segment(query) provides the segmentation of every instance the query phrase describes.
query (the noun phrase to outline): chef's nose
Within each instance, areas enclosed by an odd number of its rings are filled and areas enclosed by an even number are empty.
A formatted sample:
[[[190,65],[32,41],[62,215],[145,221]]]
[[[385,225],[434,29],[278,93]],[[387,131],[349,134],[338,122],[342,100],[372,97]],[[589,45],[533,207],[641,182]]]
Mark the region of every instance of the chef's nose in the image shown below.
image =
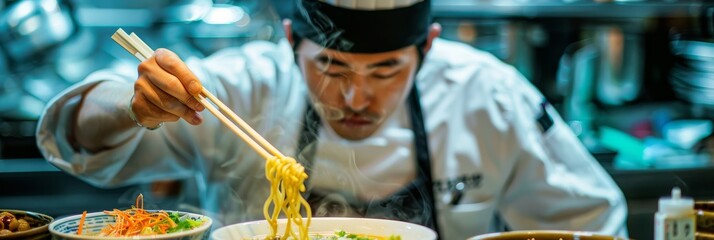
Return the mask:
[[[363,110],[367,108],[370,104],[373,98],[373,92],[367,81],[367,78],[356,73],[351,79],[345,81],[342,92],[346,106],[352,110],[358,112]]]

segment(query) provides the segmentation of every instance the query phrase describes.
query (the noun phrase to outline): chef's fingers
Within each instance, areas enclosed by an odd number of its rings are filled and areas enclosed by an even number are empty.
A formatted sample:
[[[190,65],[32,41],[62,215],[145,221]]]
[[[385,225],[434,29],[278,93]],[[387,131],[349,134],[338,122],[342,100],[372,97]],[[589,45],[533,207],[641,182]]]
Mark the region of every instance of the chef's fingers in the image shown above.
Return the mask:
[[[135,85],[135,94],[138,93],[144,99],[162,110],[154,112],[154,116],[160,120],[165,121],[176,121],[175,115],[182,118],[191,124],[196,125],[200,124],[202,120],[201,116],[197,112],[190,108],[189,108],[176,98],[159,88],[154,87],[150,80],[146,80],[142,78]],[[165,115],[164,112],[170,113],[170,115]]]
[[[156,64],[148,64],[140,65],[140,72],[157,88],[179,100],[188,107],[196,111],[201,111],[205,108],[193,96],[187,92],[183,85],[177,77],[166,71],[162,68]]]
[[[203,88],[200,81],[198,79],[191,71],[187,66],[176,54],[171,51],[167,49],[160,48],[155,51],[155,58],[158,65],[166,71],[173,75],[177,77],[177,78],[188,92],[193,95],[199,94]]]
[[[161,109],[160,107],[147,100],[143,94],[139,93],[135,93],[134,97],[132,99],[131,106],[137,122],[143,126],[150,127],[157,126],[164,122],[170,122],[177,121],[179,117]]]
[[[168,72],[162,67],[160,65],[159,61],[178,61],[181,65],[185,66],[177,56],[174,59],[175,53],[168,57],[158,57],[162,55],[158,54],[152,57],[148,60],[139,65],[139,74],[147,77],[154,85],[178,99],[187,106],[196,111],[201,111],[205,108],[194,97],[194,95],[189,93],[184,83],[181,82],[181,77],[173,74],[172,72]],[[156,51],[160,53],[169,50]]]

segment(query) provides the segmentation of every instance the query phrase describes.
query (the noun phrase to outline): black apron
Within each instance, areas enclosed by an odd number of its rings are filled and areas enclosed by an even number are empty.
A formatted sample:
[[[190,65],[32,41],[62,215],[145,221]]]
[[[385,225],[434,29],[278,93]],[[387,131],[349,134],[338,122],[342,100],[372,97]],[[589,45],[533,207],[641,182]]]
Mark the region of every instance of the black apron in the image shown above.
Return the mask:
[[[408,100],[411,125],[414,136],[414,142],[417,166],[417,177],[403,189],[385,199],[373,200],[366,203],[354,203],[358,202],[338,198],[345,198],[338,193],[319,192],[319,190],[307,189],[306,199],[310,204],[313,211],[313,216],[339,216],[346,211],[365,217],[397,220],[415,223],[428,227],[439,233],[437,221],[432,179],[430,157],[422,110],[416,85],[414,85],[409,93]],[[316,149],[316,142],[321,122],[318,115],[309,102],[305,115],[303,127],[299,140],[297,160],[306,167],[306,172],[311,171]]]

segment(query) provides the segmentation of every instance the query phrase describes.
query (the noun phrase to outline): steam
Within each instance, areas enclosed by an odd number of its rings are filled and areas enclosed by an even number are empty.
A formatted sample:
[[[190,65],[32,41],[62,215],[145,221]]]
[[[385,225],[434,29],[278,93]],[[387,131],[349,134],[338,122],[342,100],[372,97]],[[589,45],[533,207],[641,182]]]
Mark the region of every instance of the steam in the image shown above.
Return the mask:
[[[280,110],[286,106],[271,102],[261,113],[264,118],[257,116],[248,123],[252,126],[260,126],[257,130],[286,155],[293,155],[303,165],[310,176],[307,181],[307,192],[306,196],[316,216],[369,217],[376,217],[400,220],[426,225],[431,221],[431,206],[425,201],[428,197],[426,188],[432,186],[421,186],[417,181],[406,184],[386,181],[382,179],[372,179],[361,171],[358,164],[357,151],[350,147],[345,147],[344,151],[338,153],[349,160],[346,168],[337,167],[326,169],[318,169],[314,162],[305,161],[312,158],[318,150],[331,150],[314,142],[301,149],[288,150],[285,146],[297,146],[297,138],[302,125],[302,117],[285,117]],[[207,211],[215,215],[222,224],[230,224],[252,220],[259,220],[263,218],[262,211],[263,204],[268,195],[269,187],[262,171],[257,171],[264,164],[263,160],[253,154],[249,148],[236,139],[237,146],[216,146],[217,150],[226,151],[227,160],[208,168],[208,184],[213,185],[204,191],[210,196],[205,196]],[[334,43],[339,43],[341,47],[347,48],[349,43],[338,42],[343,31],[336,30],[333,22],[320,11],[310,12],[299,2],[295,10],[307,21],[317,35],[318,45],[335,47]],[[314,108],[324,121],[338,121],[354,115],[368,118],[377,124],[387,120],[387,115],[383,112],[372,113],[364,111],[356,112],[348,108],[335,106],[319,101],[317,97],[310,95]],[[318,189],[309,183],[325,171],[329,171],[340,176],[329,179],[340,185],[339,189]],[[360,194],[369,191],[369,186],[390,186],[396,194],[390,193],[383,196],[364,196]],[[318,94],[326,94],[327,84],[339,84],[323,77]],[[407,161],[413,161],[414,156],[412,152]],[[304,4],[316,4],[307,0]],[[295,130],[294,126],[300,126]]]
[[[318,113],[321,116],[327,120],[340,120],[344,118],[345,114],[341,109],[320,103],[320,102],[315,101],[314,105],[315,109]]]
[[[304,1],[298,0],[297,6],[297,10],[299,13],[307,22],[313,29],[315,34],[317,34],[316,39],[313,39],[319,44],[323,46],[331,45],[337,41],[341,35],[342,35],[343,31],[335,28],[335,25],[330,18],[323,13],[319,11],[314,11],[312,15],[309,12],[301,3],[308,4],[319,4],[314,2]],[[332,32],[331,34],[327,34],[324,32]]]
[[[333,153],[347,157],[346,166],[341,164],[332,164],[333,159],[322,159],[323,163],[311,167],[311,171],[319,171],[312,175],[315,178],[323,178],[323,184],[326,178],[330,178],[329,182],[335,186],[328,189],[318,189],[314,185],[309,188],[309,194],[305,197],[312,207],[315,217],[360,217],[381,218],[405,221],[428,226],[431,222],[431,206],[426,200],[429,196],[426,188],[421,181],[411,181],[405,184],[400,182],[388,181],[381,179],[376,179],[364,173],[365,169],[358,164],[359,159],[356,151],[349,147],[334,149],[324,149]],[[388,187],[394,192],[375,192],[374,186]],[[322,144],[323,149],[332,145]],[[332,166],[329,170],[326,166]],[[330,162],[325,164],[324,160]]]
[[[315,216],[352,217],[378,217],[406,221],[426,225],[431,221],[431,206],[424,200],[428,198],[425,188],[430,186],[410,186],[415,183],[408,184],[413,191],[407,191],[402,183],[391,183],[378,179],[372,179],[368,176],[363,174],[358,165],[356,153],[353,149],[340,153],[349,156],[349,169],[317,169],[311,164],[305,167],[310,172],[319,171],[323,172],[328,171],[339,175],[335,182],[342,186],[338,189],[315,189],[312,185],[308,186],[308,193],[306,198],[312,207]],[[350,109],[335,106],[321,102],[315,94],[325,94],[329,84],[343,84],[328,79],[323,75],[321,81],[321,85],[318,91],[310,95],[314,108],[324,121],[338,121],[351,116],[358,115],[369,119],[376,123],[380,123],[386,120],[386,113],[356,112]],[[345,49],[349,43],[334,44],[343,32],[335,29],[335,25],[329,18],[319,11],[308,13],[303,4],[297,4],[299,12],[318,35],[316,43],[321,46],[335,46]],[[361,184],[378,185],[391,185],[399,195],[375,196],[360,196],[360,192],[365,192],[367,187]],[[308,152],[317,150],[316,143],[310,143],[299,155],[305,154],[309,156]],[[318,51],[325,51],[324,47]],[[307,1],[305,4],[314,4]],[[315,180],[309,177],[308,181]],[[341,54],[338,50],[335,54]],[[327,68],[332,62],[328,62]],[[305,160],[304,156],[299,158]],[[313,176],[318,177],[315,173]]]

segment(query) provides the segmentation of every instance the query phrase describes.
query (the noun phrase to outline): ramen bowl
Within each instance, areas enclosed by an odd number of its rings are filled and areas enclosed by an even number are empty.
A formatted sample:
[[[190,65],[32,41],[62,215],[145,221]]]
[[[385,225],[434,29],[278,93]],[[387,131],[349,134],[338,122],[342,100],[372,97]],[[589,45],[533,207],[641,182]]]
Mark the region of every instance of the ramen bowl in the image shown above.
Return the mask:
[[[24,219],[30,224],[30,229],[22,231],[15,231],[11,233],[7,234],[0,234],[0,240],[9,239],[21,239],[28,240],[45,239],[49,237],[48,226],[53,220],[53,218],[47,215],[29,211],[19,210],[4,209],[0,209],[0,213],[3,212],[7,212],[13,215],[17,219]]]
[[[590,232],[572,231],[510,231],[512,232],[493,233],[476,236],[468,239],[469,240],[626,240],[627,238],[616,237],[612,236],[602,235]]]
[[[165,211],[171,213],[178,212],[181,217],[186,217],[195,220],[202,220],[206,221],[202,225],[192,229],[173,233],[127,237],[119,237],[97,236],[105,226],[115,223],[115,218],[103,212],[88,213],[86,216],[81,236],[76,234],[82,214],[80,214],[66,217],[56,220],[49,225],[49,232],[53,235],[53,239],[80,240],[103,240],[110,239],[114,240],[127,239],[144,239],[167,240],[201,240],[208,236],[208,231],[212,223],[212,219],[206,216],[197,214],[177,211]],[[146,210],[150,212],[157,210]]]
[[[392,220],[361,218],[344,218],[322,217],[316,217],[311,220],[309,228],[309,235],[331,236],[337,232],[342,231],[352,234],[365,235],[381,237],[399,236],[403,239],[416,240],[436,240],[436,233],[432,230],[426,227],[416,224]],[[211,234],[211,238],[215,240],[248,239],[258,239],[263,240],[266,236],[270,234],[270,227],[266,220],[241,223],[225,226],[216,230]],[[278,233],[282,235],[286,226],[286,219],[278,219]]]

